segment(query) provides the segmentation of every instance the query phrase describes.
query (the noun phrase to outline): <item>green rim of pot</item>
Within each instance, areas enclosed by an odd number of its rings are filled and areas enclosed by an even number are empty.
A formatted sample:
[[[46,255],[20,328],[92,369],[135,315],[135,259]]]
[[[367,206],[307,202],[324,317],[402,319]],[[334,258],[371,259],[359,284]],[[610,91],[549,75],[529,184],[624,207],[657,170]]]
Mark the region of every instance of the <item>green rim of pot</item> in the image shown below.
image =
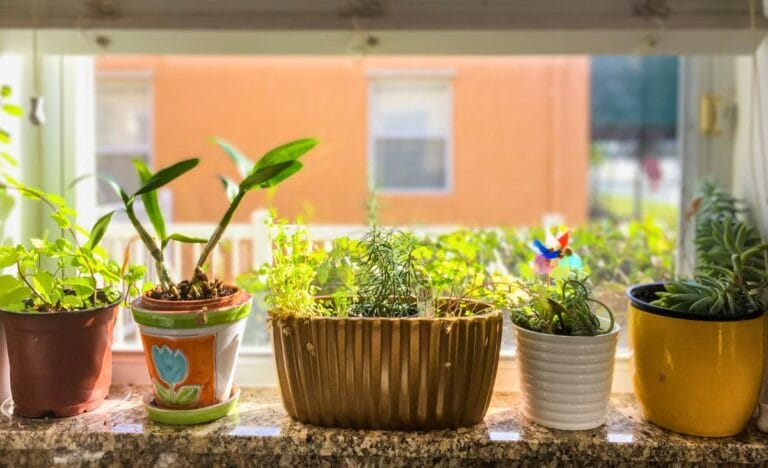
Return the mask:
[[[638,296],[643,296],[665,290],[665,283],[661,282],[648,283],[631,286],[626,290],[626,296],[634,307],[641,311],[657,315],[673,318],[696,321],[725,322],[742,321],[755,319],[763,316],[764,311],[760,311],[739,315],[705,315],[673,310],[668,308],[658,306],[639,298]]]
[[[155,311],[145,310],[132,305],[132,314],[134,319],[138,324],[151,327],[167,329],[188,329],[203,328],[235,322],[247,317],[251,310],[251,301],[249,300],[242,304],[217,310],[205,311],[198,311],[186,313]]]

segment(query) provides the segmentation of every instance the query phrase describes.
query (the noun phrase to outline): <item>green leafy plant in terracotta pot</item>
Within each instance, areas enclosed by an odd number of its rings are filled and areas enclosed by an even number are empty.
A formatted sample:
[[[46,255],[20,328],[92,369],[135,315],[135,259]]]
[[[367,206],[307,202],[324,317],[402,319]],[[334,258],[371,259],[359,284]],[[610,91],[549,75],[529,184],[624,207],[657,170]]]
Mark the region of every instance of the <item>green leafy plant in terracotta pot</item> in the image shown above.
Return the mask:
[[[630,338],[634,346],[634,387],[645,417],[657,425],[681,433],[702,436],[729,436],[741,432],[754,412],[761,388],[764,358],[764,313],[768,307],[768,245],[748,221],[744,203],[712,184],[706,184],[689,211],[689,221],[694,221],[695,233],[696,267],[693,277],[658,283],[639,284],[626,290],[630,305]]]
[[[145,400],[150,417],[159,421],[177,424],[196,423],[222,416],[235,405],[237,396],[233,389],[234,369],[246,319],[251,309],[251,295],[238,287],[207,276],[205,272],[210,254],[220,241],[233,216],[249,191],[273,187],[301,169],[303,164],[297,160],[316,145],[316,139],[304,139],[291,142],[271,150],[254,163],[249,160],[232,145],[220,140],[215,141],[236,164],[243,178],[238,184],[227,177],[220,177],[230,203],[211,236],[207,238],[197,238],[178,233],[168,233],[158,202],[156,191],[194,168],[199,159],[184,160],[153,173],[141,161],[134,164],[143,185],[131,196],[115,183],[110,181],[123,202],[127,216],[153,260],[159,283],[154,287],[149,287],[131,306],[134,319],[138,323],[148,368],[154,389],[153,396]],[[186,279],[179,281],[171,277],[164,255],[165,248],[170,242],[199,243],[204,245],[195,267]],[[140,198],[144,204],[151,226],[144,226],[137,218],[134,205]]]
[[[128,293],[137,293],[132,284],[144,276],[144,267],[120,264],[108,258],[98,246],[107,229],[112,213],[107,214],[98,220],[85,238],[78,234],[79,227],[75,223],[76,214],[60,196],[23,185],[7,174],[1,174],[0,192],[14,191],[27,198],[44,203],[51,211],[51,217],[61,230],[61,236],[50,239],[31,239],[29,245],[3,245],[0,249],[0,269],[7,272],[0,276],[0,314],[5,327],[10,365],[11,387],[16,414],[28,417],[56,416],[61,417],[76,415],[97,408],[108,395],[111,378],[111,348],[113,327],[119,304]]]
[[[419,430],[468,426],[481,421],[487,409],[496,375],[502,330],[502,315],[490,304],[472,298],[483,295],[480,289],[472,287],[472,278],[456,276],[452,282],[436,281],[430,271],[441,270],[434,250],[408,233],[373,226],[361,239],[340,238],[327,253],[311,242],[305,228],[290,232],[279,227],[273,241],[273,263],[240,280],[255,289],[260,282],[268,287],[269,323],[284,406],[290,416],[299,421],[323,426]],[[465,293],[445,297],[451,290]]]

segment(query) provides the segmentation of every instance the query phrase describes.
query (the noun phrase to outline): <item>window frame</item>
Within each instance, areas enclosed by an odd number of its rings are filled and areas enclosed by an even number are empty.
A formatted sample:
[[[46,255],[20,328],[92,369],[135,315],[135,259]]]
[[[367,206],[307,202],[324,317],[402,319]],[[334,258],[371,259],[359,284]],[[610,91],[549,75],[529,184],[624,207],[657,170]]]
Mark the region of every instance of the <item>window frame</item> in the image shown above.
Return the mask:
[[[454,168],[455,164],[454,145],[455,122],[454,117],[454,86],[453,81],[456,74],[453,69],[368,69],[365,73],[367,84],[367,169],[369,188],[379,194],[389,196],[444,196],[453,194],[455,189],[454,180]],[[375,148],[376,140],[379,135],[374,132],[374,117],[376,113],[374,93],[377,83],[388,82],[403,82],[416,81],[442,83],[446,85],[448,115],[446,117],[448,122],[445,135],[439,135],[445,138],[444,169],[445,183],[443,187],[437,188],[425,187],[403,188],[387,188],[375,186],[375,165],[376,161]],[[425,134],[420,137],[429,137],[438,135]]]

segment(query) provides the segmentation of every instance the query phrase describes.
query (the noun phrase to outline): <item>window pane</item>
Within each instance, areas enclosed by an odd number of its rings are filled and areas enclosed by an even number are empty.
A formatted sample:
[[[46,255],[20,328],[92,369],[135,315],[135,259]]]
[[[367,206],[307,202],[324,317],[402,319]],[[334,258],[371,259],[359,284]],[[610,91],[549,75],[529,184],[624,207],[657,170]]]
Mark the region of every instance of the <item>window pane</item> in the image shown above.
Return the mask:
[[[97,146],[102,147],[133,145],[147,145],[150,140],[150,99],[148,82],[143,79],[131,80],[127,79],[99,78],[97,82]]]
[[[440,82],[413,80],[384,80],[372,82],[371,103],[371,132],[375,135],[403,134],[410,135],[425,135],[448,134],[450,127],[450,113],[449,84],[445,82]]]
[[[374,159],[375,188],[388,190],[395,189],[435,189],[439,190],[447,188],[446,171],[446,142],[442,139],[392,138],[380,138],[375,141]]]
[[[152,110],[150,82],[144,78],[106,77],[97,78],[96,110],[97,170],[99,174],[112,177],[130,192],[138,189],[139,181],[131,160],[139,159],[149,163],[151,148],[151,114]],[[120,199],[113,190],[104,184],[98,184],[97,201],[99,205],[119,203]]]

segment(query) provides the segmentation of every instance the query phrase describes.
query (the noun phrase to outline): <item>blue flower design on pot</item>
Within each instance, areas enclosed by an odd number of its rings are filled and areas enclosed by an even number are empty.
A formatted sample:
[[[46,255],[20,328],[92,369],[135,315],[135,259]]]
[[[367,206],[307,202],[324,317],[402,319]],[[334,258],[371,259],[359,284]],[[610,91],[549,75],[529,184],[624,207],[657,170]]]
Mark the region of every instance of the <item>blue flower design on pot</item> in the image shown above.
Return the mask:
[[[189,364],[187,359],[183,352],[177,349],[172,351],[168,346],[164,345],[161,348],[154,344],[152,347],[152,357],[155,368],[161,379],[165,382],[172,388],[176,385],[181,382],[187,377]]]

